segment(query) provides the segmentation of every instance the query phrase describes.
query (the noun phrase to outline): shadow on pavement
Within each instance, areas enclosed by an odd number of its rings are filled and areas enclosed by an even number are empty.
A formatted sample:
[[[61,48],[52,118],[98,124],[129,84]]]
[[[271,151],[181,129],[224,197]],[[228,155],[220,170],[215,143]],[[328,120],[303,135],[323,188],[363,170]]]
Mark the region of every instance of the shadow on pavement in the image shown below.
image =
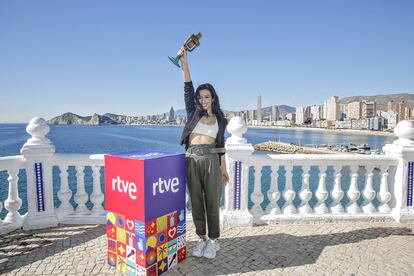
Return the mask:
[[[289,235],[284,233],[278,234],[224,238],[220,239],[221,249],[217,254],[216,259],[212,260],[204,258],[196,258],[191,256],[191,250],[195,246],[195,242],[189,242],[187,258],[183,263],[174,269],[176,273],[183,274],[187,274],[191,271],[191,267],[195,267],[205,275],[239,273],[255,271],[271,270],[278,268],[299,266],[315,263],[325,247],[343,244],[357,243],[364,240],[369,240],[388,237],[393,235],[406,236],[410,236],[414,235],[409,228],[399,227],[380,227],[376,228],[370,228],[340,233],[335,233],[323,235],[299,236]]]
[[[63,225],[61,226],[39,230],[27,231],[19,230],[0,236],[0,274],[6,273],[23,266],[30,264],[71,248],[97,238],[106,234],[106,228],[102,225]]]
[[[224,274],[269,270],[278,268],[298,266],[315,263],[326,246],[357,243],[361,241],[387,237],[395,235],[402,236],[413,236],[411,229],[403,227],[378,227],[321,235],[299,236],[291,235],[285,233],[264,235],[220,238],[221,249],[217,254],[216,259],[195,258],[191,256],[191,251],[195,244],[195,240],[187,243],[188,252],[186,260],[172,270],[172,274],[186,274],[201,273],[205,275]],[[94,239],[105,239],[106,229],[104,225],[66,225],[47,229],[32,231],[25,231],[19,230],[0,237],[0,274],[9,272],[13,270],[33,263]],[[106,262],[106,255],[102,255],[102,262]],[[101,252],[107,252],[105,247]]]

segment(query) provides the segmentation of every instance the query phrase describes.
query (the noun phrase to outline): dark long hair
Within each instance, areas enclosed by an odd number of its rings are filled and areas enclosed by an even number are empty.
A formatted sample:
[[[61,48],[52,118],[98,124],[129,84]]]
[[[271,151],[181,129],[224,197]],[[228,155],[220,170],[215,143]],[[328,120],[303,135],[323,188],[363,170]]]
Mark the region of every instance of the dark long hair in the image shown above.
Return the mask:
[[[200,112],[200,117],[205,116],[203,115],[208,116],[208,115],[207,111],[203,109],[200,103],[200,91],[205,89],[209,91],[211,95],[212,101],[212,113],[216,115],[218,119],[219,118],[223,118],[225,117],[223,112],[220,107],[219,98],[214,88],[211,84],[207,83],[198,86],[196,90],[196,105],[198,110],[199,108]]]

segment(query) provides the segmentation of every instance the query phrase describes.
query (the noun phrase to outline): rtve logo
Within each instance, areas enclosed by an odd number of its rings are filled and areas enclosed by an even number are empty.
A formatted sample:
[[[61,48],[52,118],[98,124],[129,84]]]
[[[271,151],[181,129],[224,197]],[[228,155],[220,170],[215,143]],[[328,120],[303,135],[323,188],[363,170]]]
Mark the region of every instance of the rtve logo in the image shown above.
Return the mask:
[[[164,180],[161,178],[158,179],[158,181],[153,183],[153,197],[158,193],[162,194],[171,190],[171,192],[176,193],[179,191],[179,181],[178,177],[175,177]],[[125,181],[118,176],[116,178],[112,178],[112,189],[113,191],[117,190],[118,192],[128,194],[131,199],[136,199],[137,185],[133,182]]]
[[[118,192],[128,194],[131,199],[136,199],[136,196],[137,188],[135,183],[122,180],[118,175],[116,178],[112,178],[112,190],[115,191],[115,185],[116,187]]]
[[[173,177],[175,178],[170,178],[166,180],[164,180],[161,178],[156,182],[153,183],[153,195],[154,197],[157,193],[157,191],[161,194],[170,190],[170,188],[173,193],[175,193],[179,191],[178,185],[179,187],[179,181],[178,177]]]

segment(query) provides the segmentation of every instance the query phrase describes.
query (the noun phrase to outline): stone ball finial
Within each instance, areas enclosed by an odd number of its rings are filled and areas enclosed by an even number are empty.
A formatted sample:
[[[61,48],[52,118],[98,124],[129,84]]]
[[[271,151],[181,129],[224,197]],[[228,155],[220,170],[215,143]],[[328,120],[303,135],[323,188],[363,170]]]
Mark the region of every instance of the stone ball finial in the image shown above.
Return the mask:
[[[230,121],[227,127],[227,130],[232,136],[227,139],[226,142],[230,144],[242,144],[247,143],[247,139],[243,138],[243,134],[246,133],[247,129],[246,125],[243,119],[239,116],[234,116]]]
[[[55,152],[55,148],[53,144],[45,135],[50,131],[50,127],[44,119],[39,117],[34,117],[29,123],[26,128],[26,132],[32,136],[30,139],[28,139],[21,149],[20,151],[23,155],[38,154],[47,154]]]
[[[394,130],[394,134],[399,138],[396,142],[397,144],[404,145],[414,145],[414,120],[403,120],[398,123]]]
[[[33,137],[40,139],[44,138],[49,131],[50,131],[50,127],[49,126],[43,118],[37,117],[33,117],[35,118],[32,118],[26,128],[26,132],[32,136]]]

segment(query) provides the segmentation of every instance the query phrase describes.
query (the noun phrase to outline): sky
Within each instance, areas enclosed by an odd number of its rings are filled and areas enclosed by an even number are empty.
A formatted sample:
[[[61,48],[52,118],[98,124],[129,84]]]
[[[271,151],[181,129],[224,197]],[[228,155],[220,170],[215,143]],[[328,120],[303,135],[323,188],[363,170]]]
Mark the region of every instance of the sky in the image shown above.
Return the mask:
[[[414,93],[414,1],[324,1],[320,0],[264,1],[141,1],[75,0],[67,1],[45,0],[0,0],[0,123],[28,122],[33,117],[52,118],[66,112],[72,112],[84,116],[107,113],[136,116],[157,114],[169,111],[172,105],[176,110],[184,108],[182,72],[166,58],[175,54],[190,34],[199,32],[203,34],[200,46],[188,55],[192,79],[195,85],[209,82],[217,89],[222,109],[235,111],[255,108],[257,95],[262,95],[262,106],[279,105],[302,106],[318,104],[335,95],[340,97],[402,93]]]

